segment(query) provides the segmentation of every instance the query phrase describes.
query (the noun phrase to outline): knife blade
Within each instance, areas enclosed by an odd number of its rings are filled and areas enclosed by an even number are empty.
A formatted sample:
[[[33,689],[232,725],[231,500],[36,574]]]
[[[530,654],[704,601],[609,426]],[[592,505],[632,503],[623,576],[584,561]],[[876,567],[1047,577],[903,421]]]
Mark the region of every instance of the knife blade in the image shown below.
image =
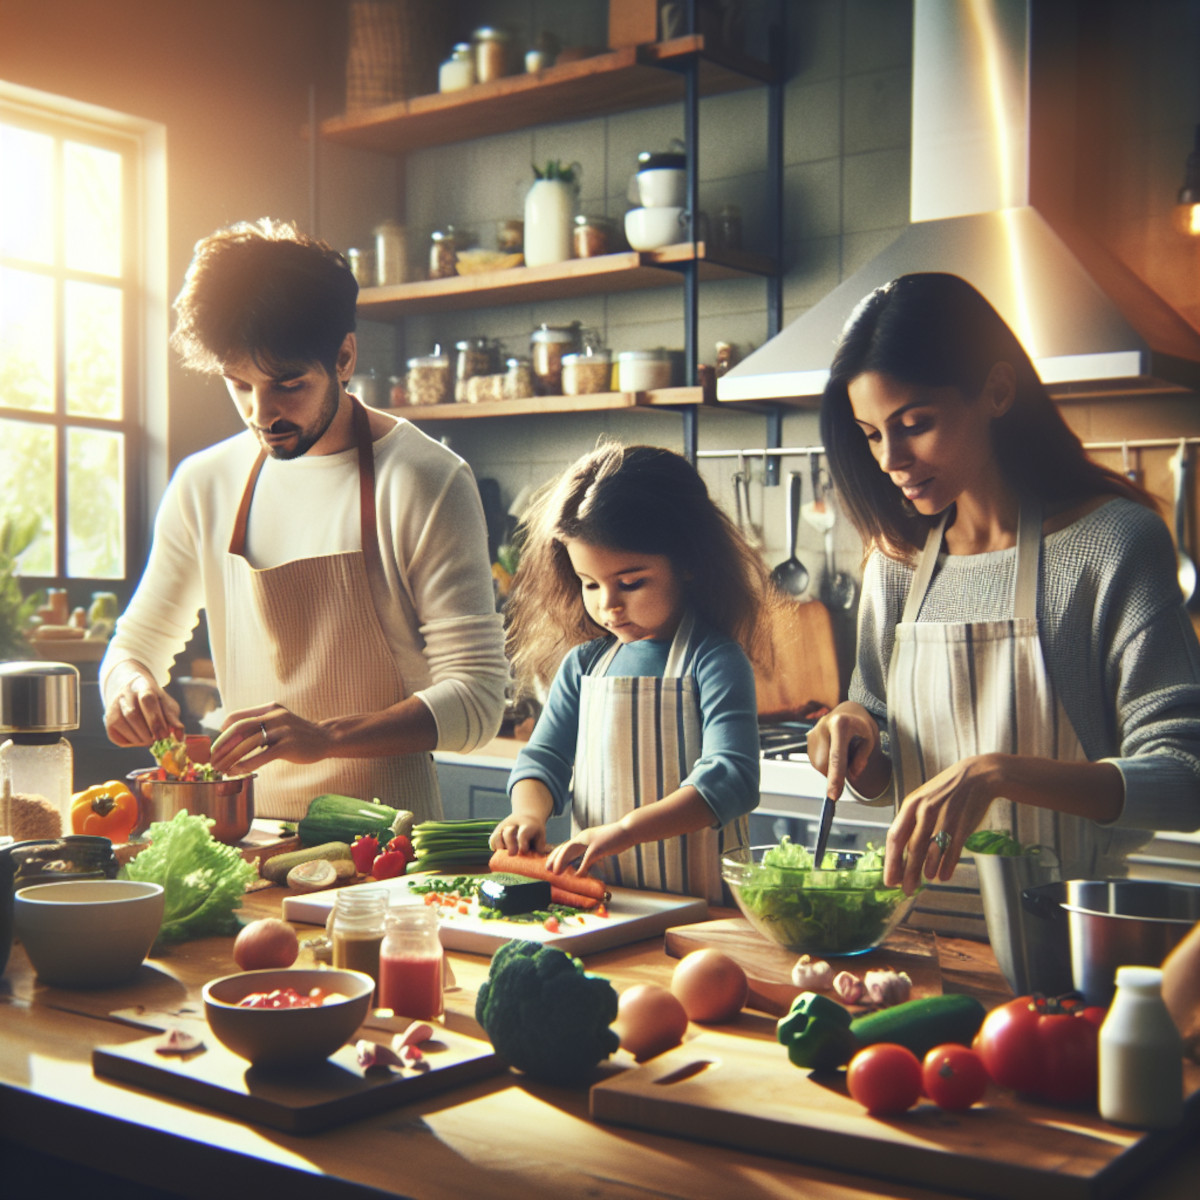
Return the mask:
[[[814,869],[821,869],[821,864],[823,860],[834,816],[835,802],[830,796],[826,795],[823,800],[813,863]]]

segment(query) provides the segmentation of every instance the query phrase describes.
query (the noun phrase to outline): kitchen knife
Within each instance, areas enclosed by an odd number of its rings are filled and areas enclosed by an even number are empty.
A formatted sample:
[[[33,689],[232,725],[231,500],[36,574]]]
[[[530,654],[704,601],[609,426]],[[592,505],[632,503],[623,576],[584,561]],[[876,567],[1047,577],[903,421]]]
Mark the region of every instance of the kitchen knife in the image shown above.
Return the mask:
[[[820,818],[820,822],[814,854],[814,869],[820,869],[825,853],[834,815],[835,801],[826,794],[823,800]]]

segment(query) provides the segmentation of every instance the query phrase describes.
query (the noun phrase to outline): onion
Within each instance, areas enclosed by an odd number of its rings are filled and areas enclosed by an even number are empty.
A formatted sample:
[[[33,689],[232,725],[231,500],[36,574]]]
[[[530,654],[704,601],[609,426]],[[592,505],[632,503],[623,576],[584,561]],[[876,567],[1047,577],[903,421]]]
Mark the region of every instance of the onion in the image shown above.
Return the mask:
[[[299,952],[298,937],[290,925],[276,918],[264,918],[247,924],[238,934],[233,945],[233,957],[240,970],[282,969],[289,967],[295,962]]]

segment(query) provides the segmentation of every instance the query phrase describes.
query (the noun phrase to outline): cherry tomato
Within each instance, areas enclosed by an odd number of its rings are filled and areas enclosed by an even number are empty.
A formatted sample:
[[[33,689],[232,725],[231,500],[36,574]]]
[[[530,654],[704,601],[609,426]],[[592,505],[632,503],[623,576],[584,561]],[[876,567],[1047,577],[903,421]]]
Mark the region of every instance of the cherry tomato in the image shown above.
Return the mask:
[[[922,1078],[922,1064],[911,1051],[899,1044],[879,1043],[859,1051],[851,1060],[847,1069],[846,1084],[851,1097],[864,1106],[869,1114],[878,1115],[904,1112],[916,1104],[921,1094]]]
[[[922,1063],[923,1092],[940,1108],[952,1111],[960,1111],[969,1108],[983,1097],[989,1081],[982,1059],[974,1050],[959,1044],[950,1043],[936,1047],[928,1052]]]
[[[1042,996],[1023,996],[991,1010],[985,1018],[978,1036],[978,1049],[988,1074],[1000,1086],[1031,1094],[1054,1103],[1072,1104],[1095,1101],[1097,1090],[1098,1014],[1074,997],[1049,998]]]
[[[560,923],[556,916],[551,915],[544,920],[543,926],[548,932],[556,933],[560,931]]]

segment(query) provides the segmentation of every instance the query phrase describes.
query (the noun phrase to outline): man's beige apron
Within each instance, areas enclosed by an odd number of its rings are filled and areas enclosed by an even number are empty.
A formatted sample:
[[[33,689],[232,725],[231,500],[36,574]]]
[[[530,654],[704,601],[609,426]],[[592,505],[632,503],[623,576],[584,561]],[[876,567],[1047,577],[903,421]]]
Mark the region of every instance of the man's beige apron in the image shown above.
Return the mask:
[[[917,618],[937,564],[946,517],[931,531],[919,560],[896,635],[888,673],[887,698],[895,806],[924,782],[966,757],[995,751],[1077,762],[1086,757],[1047,672],[1038,632],[1037,605],[1040,571],[1042,517],[1039,504],[1027,500],[1020,509],[1014,578],[1013,617],[1009,620],[959,623],[919,623]],[[1098,878],[1125,874],[1124,854],[1145,837],[1042,808],[999,799],[992,804],[982,827],[1007,830],[1022,843],[1050,846],[1059,858],[1064,878]],[[954,933],[969,933],[973,921],[982,937],[982,914],[973,867],[964,862],[948,885],[929,885],[917,906],[925,918],[909,922]]]
[[[640,806],[651,804],[675,791],[702,755],[702,727],[696,678],[685,670],[694,622],[688,613],[674,635],[663,677],[609,676],[607,671],[620,646],[616,642],[580,681],[580,710],[575,765],[572,815],[574,831],[617,821]],[[715,904],[723,903],[720,858],[727,848],[748,841],[748,821],[744,816],[720,830],[706,828],[686,836],[642,844],[603,861],[600,874],[613,885],[702,897]]]
[[[225,598],[230,627],[237,631],[227,651],[223,699],[227,711],[275,701],[308,721],[385,709],[407,697],[405,687],[373,603],[371,580],[384,578],[377,531],[373,446],[367,410],[355,399],[353,412],[360,490],[361,550],[295,560],[269,569],[253,569],[244,556],[251,499],[267,452],[261,451],[250,473],[236,519],[225,568]],[[416,753],[377,758],[332,758],[308,765],[276,760],[260,769],[255,785],[257,814],[289,820],[302,817],[311,798],[328,791],[412,809],[418,821],[442,816],[432,755]]]

